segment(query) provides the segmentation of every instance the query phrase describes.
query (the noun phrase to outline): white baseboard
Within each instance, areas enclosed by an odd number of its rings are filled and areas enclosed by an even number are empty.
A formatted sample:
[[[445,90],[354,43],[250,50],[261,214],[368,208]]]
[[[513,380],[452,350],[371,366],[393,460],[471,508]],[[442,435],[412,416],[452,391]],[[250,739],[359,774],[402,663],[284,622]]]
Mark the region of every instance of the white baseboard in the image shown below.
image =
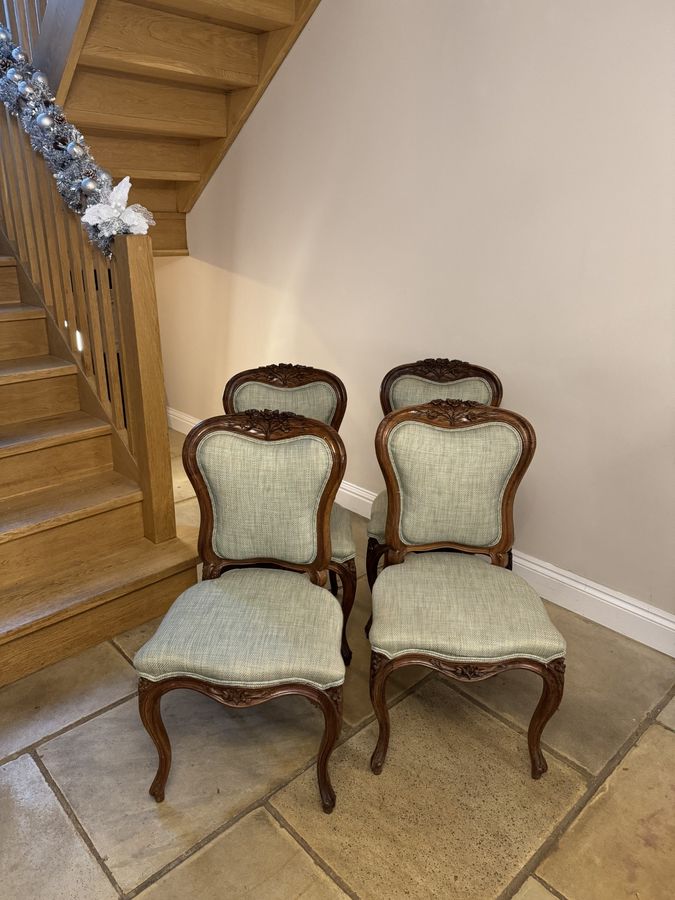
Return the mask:
[[[170,428],[182,434],[187,434],[194,426],[198,424],[200,420],[194,417],[169,407],[166,409],[169,428]]]
[[[514,571],[531,584],[539,595],[552,602],[668,655],[675,657],[675,616],[615,590],[518,551],[514,549]],[[341,505],[368,519],[376,493],[343,480],[336,499]],[[167,414],[170,427],[185,434],[198,423],[198,419],[168,407]]]
[[[514,551],[514,571],[528,581],[541,596],[552,602],[675,658],[675,615],[671,614],[617,591],[518,551]]]
[[[370,518],[372,504],[377,494],[359,486],[345,481],[343,481],[338,491],[336,499],[340,505],[361,516],[367,519]]]

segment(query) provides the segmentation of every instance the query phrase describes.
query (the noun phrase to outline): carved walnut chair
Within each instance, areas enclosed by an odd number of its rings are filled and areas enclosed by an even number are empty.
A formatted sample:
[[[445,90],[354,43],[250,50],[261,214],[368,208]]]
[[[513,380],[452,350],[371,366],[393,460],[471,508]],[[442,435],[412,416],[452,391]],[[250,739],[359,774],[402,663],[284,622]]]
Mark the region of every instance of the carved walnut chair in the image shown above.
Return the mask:
[[[505,568],[513,537],[513,505],[515,493],[535,451],[535,434],[529,422],[515,413],[469,401],[440,400],[388,414],[379,426],[375,446],[388,491],[385,566],[373,586],[370,695],[379,724],[379,738],[370,762],[373,773],[381,773],[388,747],[390,727],[385,691],[388,675],[404,666],[423,665],[463,682],[479,681],[511,669],[526,669],[541,676],[544,689],[529,726],[528,737],[532,778],[539,778],[548,768],[540,747],[542,730],[561,702],[564,682],[566,643],[549,619],[542,600],[525,581]]]
[[[325,587],[330,556],[330,511],[345,468],[345,451],[340,436],[328,425],[289,413],[253,411],[208,419],[196,426],[184,440],[183,463],[196,492],[200,508],[199,554],[203,562],[203,581],[178,596],[154,635],[136,654],[134,664],[139,676],[139,708],[142,721],[157,749],[160,763],[149,793],[162,802],[171,763],[171,749],[160,711],[161,696],[174,689],[192,689],[231,707],[249,707],[290,693],[305,697],[323,712],[325,727],[317,761],[318,782],[323,809],[331,813],[336,800],[326,767],[341,728],[344,663],[341,655],[342,615],[339,602]]]
[[[491,406],[499,406],[502,398],[502,385],[496,374],[485,368],[455,359],[438,358],[422,360],[397,366],[385,375],[380,387],[380,403],[385,416],[395,410],[429,402],[436,399],[452,399],[476,401]],[[373,501],[368,530],[368,543],[366,559],[367,577],[371,591],[376,578],[380,560],[386,550],[384,537],[387,512],[387,493],[383,490]]]
[[[328,424],[338,431],[345,413],[347,400],[345,385],[337,376],[327,371],[297,364],[274,364],[244,371],[233,376],[226,384],[223,395],[224,413],[231,414],[250,409],[284,409]],[[350,511],[335,502],[331,516],[332,557],[329,573],[333,593],[337,595],[337,575],[342,583],[342,603],[344,622],[342,649],[345,662],[348,666],[353,656],[347,640],[346,631],[356,592],[357,579],[355,563],[356,549],[353,537]]]

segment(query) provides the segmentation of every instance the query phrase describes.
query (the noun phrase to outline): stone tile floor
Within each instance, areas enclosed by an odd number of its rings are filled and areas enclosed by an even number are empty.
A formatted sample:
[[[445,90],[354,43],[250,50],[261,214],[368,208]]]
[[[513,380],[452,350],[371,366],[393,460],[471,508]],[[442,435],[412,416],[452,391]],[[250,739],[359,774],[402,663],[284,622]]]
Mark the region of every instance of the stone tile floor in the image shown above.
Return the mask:
[[[99,900],[139,897],[155,900],[249,898],[440,898],[544,900],[671,900],[675,875],[675,661],[555,606],[548,608],[570,645],[565,701],[544,734],[549,771],[539,782],[531,781],[524,729],[537,697],[537,676],[513,675],[473,686],[451,684],[416,668],[390,681],[393,738],[382,776],[372,776],[367,765],[377,735],[368,696],[368,644],[363,633],[371,601],[359,553],[359,589],[349,631],[354,657],[345,686],[345,730],[330,763],[338,804],[330,817],[320,811],[313,762],[321,732],[320,714],[300,698],[287,698],[246,710],[227,710],[200,696],[178,691],[164,699],[165,719],[175,754],[165,802],[158,805],[146,793],[156,768],[156,752],[138,720],[131,658],[157,625],[148,624],[0,689],[0,897],[4,900]],[[195,525],[199,518],[191,488],[175,464],[178,520]],[[355,518],[354,529],[362,551],[365,544],[365,522]],[[173,436],[174,452],[183,440]]]

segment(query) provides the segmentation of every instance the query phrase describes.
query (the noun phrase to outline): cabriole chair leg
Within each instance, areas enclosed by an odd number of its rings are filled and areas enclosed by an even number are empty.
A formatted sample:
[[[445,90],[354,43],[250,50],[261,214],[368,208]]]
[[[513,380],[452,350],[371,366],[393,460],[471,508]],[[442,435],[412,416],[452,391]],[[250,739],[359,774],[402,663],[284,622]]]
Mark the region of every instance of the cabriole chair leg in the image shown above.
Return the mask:
[[[328,571],[331,578],[339,576],[342,587],[342,595],[341,602],[343,617],[343,624],[341,654],[346,666],[350,665],[352,657],[352,652],[347,639],[347,625],[354,603],[357,585],[357,575],[354,558],[341,563],[331,563],[332,569]]]
[[[323,713],[325,726],[317,760],[317,778],[323,811],[330,814],[335,807],[336,797],[328,772],[328,762],[333,751],[341,730],[342,720],[342,686],[321,691],[317,691],[315,702],[319,705]]]
[[[564,688],[565,658],[558,658],[537,670],[543,681],[542,693],[529,725],[528,732],[528,745],[531,762],[531,773],[533,779],[538,779],[547,771],[548,766],[540,746],[541,738],[544,728],[558,708],[562,699]]]
[[[371,651],[370,690],[371,701],[379,724],[379,733],[376,747],[371,757],[370,766],[373,773],[377,775],[381,773],[386,757],[390,734],[390,723],[389,712],[386,701],[386,681],[392,669],[390,662],[384,655]]]
[[[149,792],[158,803],[164,801],[164,792],[170,769],[172,756],[170,742],[161,715],[161,698],[164,692],[161,682],[153,682],[140,678],[138,684],[138,697],[140,718],[145,728],[155,745],[158,753],[159,760],[157,772],[150,788]]]

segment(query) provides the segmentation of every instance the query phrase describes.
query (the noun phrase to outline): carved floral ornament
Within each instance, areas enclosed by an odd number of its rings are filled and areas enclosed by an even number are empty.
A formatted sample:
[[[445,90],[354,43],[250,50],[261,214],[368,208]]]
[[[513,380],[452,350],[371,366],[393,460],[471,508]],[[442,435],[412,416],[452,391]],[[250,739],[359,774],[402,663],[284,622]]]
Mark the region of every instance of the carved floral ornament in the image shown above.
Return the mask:
[[[413,409],[408,412],[408,418],[419,417],[427,421],[439,422],[451,425],[484,421],[491,418],[499,418],[501,414],[497,408],[488,407],[476,401],[469,401],[453,399],[440,399],[433,400],[419,408]]]
[[[406,374],[417,376],[441,382],[475,376],[475,367],[468,363],[457,359],[450,360],[446,358],[430,358],[418,361],[410,366],[406,366]]]
[[[314,367],[285,363],[277,363],[265,367],[264,372],[259,372],[258,377],[263,374],[267,382],[278,384],[285,387],[291,387],[300,386],[306,383],[308,376],[311,376],[315,371]]]
[[[306,424],[307,420],[303,417],[289,412],[282,412],[278,410],[258,410],[252,409],[233,415],[230,419],[228,430],[240,431],[265,437],[269,437],[276,434],[285,434],[296,430]]]

